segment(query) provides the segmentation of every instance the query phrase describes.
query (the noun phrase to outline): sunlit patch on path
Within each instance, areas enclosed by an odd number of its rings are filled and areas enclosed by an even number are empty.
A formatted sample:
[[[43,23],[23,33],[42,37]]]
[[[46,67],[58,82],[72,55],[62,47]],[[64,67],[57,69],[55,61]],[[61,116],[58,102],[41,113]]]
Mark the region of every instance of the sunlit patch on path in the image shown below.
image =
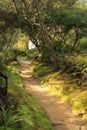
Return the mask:
[[[53,130],[87,130],[86,123],[82,121],[81,121],[80,117],[75,115],[76,114],[73,114],[71,107],[66,104],[61,98],[52,93],[49,93],[49,89],[48,87],[44,88],[40,87],[39,83],[38,82],[37,80],[32,77],[32,71],[29,69],[30,63],[29,61],[24,61],[21,59],[19,59],[20,65],[21,66],[20,69],[20,74],[23,80],[25,88],[26,88],[28,92],[38,99],[41,104],[42,107],[46,113],[53,127]]]

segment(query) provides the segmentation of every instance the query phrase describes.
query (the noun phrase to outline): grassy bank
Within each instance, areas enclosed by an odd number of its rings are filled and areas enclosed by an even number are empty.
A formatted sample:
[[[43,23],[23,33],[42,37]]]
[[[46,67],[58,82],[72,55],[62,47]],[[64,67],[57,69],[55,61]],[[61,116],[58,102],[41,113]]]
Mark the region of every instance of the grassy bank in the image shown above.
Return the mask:
[[[7,66],[8,71],[7,73],[9,81],[9,95],[7,101],[7,106],[8,106],[6,110],[5,110],[3,105],[1,105],[1,114],[2,114],[0,118],[0,130],[52,130],[51,126],[46,116],[37,100],[28,93],[26,91],[24,87],[21,79],[17,72],[18,72],[18,64],[15,62],[14,62]]]
[[[53,72],[52,68],[50,68],[41,63],[37,62],[33,62],[32,67],[33,71],[33,75],[35,78],[39,78],[40,82],[42,86],[42,87],[46,87],[46,86],[50,87],[50,91],[56,94],[57,95],[61,96],[73,109],[74,112],[77,113],[82,116],[83,119],[87,119],[87,94],[86,83],[87,83],[85,79],[84,80],[84,84],[83,81],[82,83],[83,79],[82,80],[80,75],[80,77],[77,75],[77,69],[74,69],[75,71],[76,72],[72,71],[68,73],[65,73],[67,72],[63,70],[65,69],[61,69],[55,72]],[[83,67],[78,67],[80,66],[83,64],[82,61],[85,62],[82,59],[77,62],[75,59],[75,63],[78,63],[79,64],[76,64],[78,66],[75,66],[75,64],[74,65],[75,68],[81,68],[78,70],[81,74],[82,70],[80,69],[85,67],[82,66]],[[79,62],[81,61],[81,65]],[[68,70],[71,68],[67,69]],[[77,59],[78,61],[78,58]]]

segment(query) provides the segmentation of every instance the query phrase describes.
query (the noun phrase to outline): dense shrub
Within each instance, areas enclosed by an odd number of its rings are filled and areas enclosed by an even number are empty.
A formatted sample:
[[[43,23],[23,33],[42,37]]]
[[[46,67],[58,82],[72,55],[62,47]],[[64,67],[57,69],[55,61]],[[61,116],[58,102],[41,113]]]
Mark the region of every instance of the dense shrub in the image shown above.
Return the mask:
[[[80,77],[85,79],[86,77],[87,79],[87,56],[83,55],[85,56],[78,55],[80,56],[72,56],[68,57],[68,62],[66,63],[69,63],[69,66],[66,66],[67,70],[67,72],[70,72],[73,76],[77,77],[75,76],[80,76]]]
[[[53,71],[52,70],[52,69],[48,67],[41,63],[41,65],[39,62],[35,62],[32,68],[33,68],[34,73],[33,74],[33,75],[35,78],[44,76],[45,75]]]

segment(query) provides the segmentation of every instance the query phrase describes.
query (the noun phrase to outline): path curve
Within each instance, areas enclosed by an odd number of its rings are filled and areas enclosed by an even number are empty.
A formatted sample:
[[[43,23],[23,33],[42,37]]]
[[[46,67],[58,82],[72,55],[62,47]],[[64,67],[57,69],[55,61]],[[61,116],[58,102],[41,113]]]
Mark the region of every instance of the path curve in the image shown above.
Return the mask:
[[[18,60],[20,64],[20,76],[22,77],[23,81],[24,84],[28,92],[34,96],[40,103],[42,107],[46,113],[53,127],[53,130],[87,130],[86,123],[83,122],[79,117],[79,116],[74,115],[71,108],[59,97],[53,94],[48,92],[49,88],[48,87],[44,88],[40,87],[39,83],[32,77],[32,71],[29,69],[30,63],[29,61],[25,61],[21,59]]]

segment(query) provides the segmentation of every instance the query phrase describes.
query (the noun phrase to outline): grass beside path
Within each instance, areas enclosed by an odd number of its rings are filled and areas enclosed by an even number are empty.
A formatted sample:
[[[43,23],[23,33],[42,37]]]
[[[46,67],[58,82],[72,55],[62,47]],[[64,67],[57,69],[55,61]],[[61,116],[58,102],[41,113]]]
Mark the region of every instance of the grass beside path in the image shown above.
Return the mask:
[[[17,72],[18,72],[18,66],[17,62],[14,62],[7,66],[8,70],[7,75],[8,73],[9,81],[9,94],[8,104],[8,108],[6,111],[2,105],[2,118],[3,122],[0,126],[0,130],[52,130],[51,126],[45,114],[37,100],[28,93],[26,91],[24,87],[21,79]]]
[[[77,84],[77,80],[79,79],[73,78],[72,79],[70,75],[65,73],[61,73],[61,71],[53,72],[54,71],[50,68],[41,63],[37,62],[33,62],[32,67],[31,67],[33,70],[33,76],[36,78],[38,78],[42,87],[49,87],[51,92],[55,93],[55,94],[60,96],[73,108],[73,112],[75,112],[77,114],[81,115],[82,119],[86,119],[87,121],[87,91],[84,89],[82,89],[82,86],[78,86]]]

